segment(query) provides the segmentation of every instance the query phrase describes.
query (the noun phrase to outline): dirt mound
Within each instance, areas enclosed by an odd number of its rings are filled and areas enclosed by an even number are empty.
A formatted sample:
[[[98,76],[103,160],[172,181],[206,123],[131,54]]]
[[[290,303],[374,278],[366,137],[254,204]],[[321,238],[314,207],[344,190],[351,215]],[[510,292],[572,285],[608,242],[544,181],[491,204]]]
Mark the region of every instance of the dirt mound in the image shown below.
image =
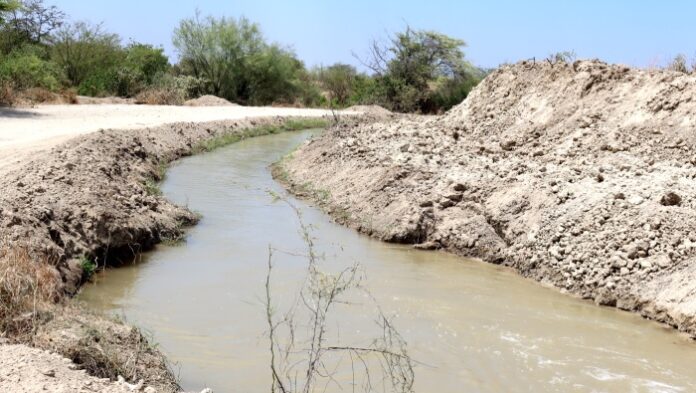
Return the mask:
[[[5,174],[0,180],[0,242],[28,250],[37,258],[47,258],[60,273],[66,292],[75,292],[83,278],[83,266],[87,260],[100,266],[117,264],[132,257],[133,253],[150,247],[161,240],[178,238],[185,225],[195,222],[197,217],[185,208],[172,204],[159,194],[157,183],[163,175],[168,162],[184,155],[189,155],[198,144],[209,139],[264,124],[282,125],[285,118],[235,120],[204,123],[179,123],[139,130],[104,130],[77,138],[60,145],[48,152],[36,154],[31,161],[18,164],[11,173]]]
[[[194,99],[189,100],[184,103],[185,106],[201,107],[199,106],[238,106],[238,104],[233,103],[223,98],[211,95],[205,95]]]
[[[378,105],[355,105],[350,107],[346,108],[347,111],[361,112],[368,115],[379,116],[389,116],[394,113],[389,110]]]
[[[463,103],[441,117],[397,119],[391,122],[344,124],[329,130],[294,154],[283,166],[285,176],[291,184],[310,184],[312,189],[332,190],[324,204],[337,218],[364,232],[388,241],[417,244],[421,248],[443,249],[513,267],[522,274],[599,303],[631,310],[674,326],[696,337],[696,154],[696,76],[668,71],[645,71],[593,61],[582,61],[571,64],[521,63],[499,69],[486,78]]]

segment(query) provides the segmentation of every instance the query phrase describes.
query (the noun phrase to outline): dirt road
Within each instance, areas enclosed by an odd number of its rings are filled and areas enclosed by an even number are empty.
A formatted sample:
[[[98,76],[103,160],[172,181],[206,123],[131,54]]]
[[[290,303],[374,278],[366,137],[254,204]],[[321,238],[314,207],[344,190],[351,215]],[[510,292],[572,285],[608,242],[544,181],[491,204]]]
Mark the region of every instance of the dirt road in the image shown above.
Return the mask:
[[[314,117],[326,115],[329,111],[313,109],[229,106],[212,107],[159,106],[137,105],[47,105],[29,109],[14,109],[0,108],[0,174],[9,169],[10,165],[16,165],[35,152],[49,148],[76,136],[104,129],[141,129],[170,123],[185,122],[205,122],[242,119],[256,117],[281,116],[310,116]]]

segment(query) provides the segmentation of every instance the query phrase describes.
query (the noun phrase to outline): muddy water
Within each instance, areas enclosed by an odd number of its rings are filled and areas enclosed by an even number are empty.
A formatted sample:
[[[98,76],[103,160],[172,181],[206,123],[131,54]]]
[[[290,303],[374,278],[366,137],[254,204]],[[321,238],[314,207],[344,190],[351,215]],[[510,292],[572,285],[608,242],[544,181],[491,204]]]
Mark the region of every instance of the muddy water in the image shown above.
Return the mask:
[[[305,222],[312,224],[317,246],[327,257],[325,263],[340,267],[359,260],[367,273],[367,285],[386,311],[397,316],[395,323],[409,343],[411,355],[420,363],[416,369],[416,391],[425,392],[696,392],[696,345],[672,331],[632,315],[574,299],[520,278],[506,269],[441,253],[421,251],[377,242],[330,222],[326,215],[299,201],[294,202],[303,209]],[[263,336],[266,329],[262,302],[268,244],[291,253],[304,250],[294,212],[284,203],[274,203],[266,190],[283,191],[270,177],[268,166],[308,137],[308,131],[250,139],[214,152],[184,159],[170,169],[162,188],[165,196],[202,214],[201,224],[190,230],[184,245],[158,247],[133,265],[100,273],[93,285],[86,286],[80,297],[93,308],[123,315],[130,321],[151,331],[155,340],[178,365],[184,387],[191,389],[210,386],[217,392],[257,392],[269,389],[267,344]],[[291,296],[304,273],[304,259],[284,254],[276,257],[274,292],[279,299]],[[341,335],[363,334],[364,311],[342,307]]]

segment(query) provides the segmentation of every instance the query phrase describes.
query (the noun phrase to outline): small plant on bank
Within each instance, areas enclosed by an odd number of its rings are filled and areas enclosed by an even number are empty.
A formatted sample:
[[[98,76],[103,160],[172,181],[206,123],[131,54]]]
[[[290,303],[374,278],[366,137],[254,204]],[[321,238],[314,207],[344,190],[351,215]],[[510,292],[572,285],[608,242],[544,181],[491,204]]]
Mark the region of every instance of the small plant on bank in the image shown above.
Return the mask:
[[[84,279],[89,279],[96,271],[98,266],[97,265],[93,260],[88,257],[84,255],[80,257],[80,264],[82,268],[83,274]]]
[[[159,183],[158,181],[151,177],[149,177],[145,180],[144,184],[145,190],[148,195],[154,196],[158,196],[162,194]]]

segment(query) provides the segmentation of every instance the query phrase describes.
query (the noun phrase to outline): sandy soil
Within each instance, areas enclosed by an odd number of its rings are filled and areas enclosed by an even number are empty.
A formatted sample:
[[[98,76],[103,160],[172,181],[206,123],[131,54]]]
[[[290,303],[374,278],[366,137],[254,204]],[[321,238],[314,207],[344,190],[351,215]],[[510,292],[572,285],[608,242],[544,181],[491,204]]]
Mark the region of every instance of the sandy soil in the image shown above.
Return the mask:
[[[497,70],[483,81],[462,104],[440,117],[411,117],[375,123],[344,124],[331,130],[305,145],[275,172],[298,192],[319,200],[340,221],[383,240],[413,244],[420,248],[441,249],[510,266],[524,275],[598,303],[626,309],[674,326],[696,338],[696,83],[696,76],[668,71],[647,71],[596,62],[577,62],[573,64],[522,63]]]
[[[15,165],[25,160],[36,151],[42,151],[76,136],[104,129],[139,129],[177,122],[205,122],[241,119],[255,117],[282,116],[322,116],[329,113],[324,110],[266,107],[245,107],[239,106],[201,107],[131,105],[48,105],[25,109],[14,109],[0,108],[0,174],[11,165]]]

